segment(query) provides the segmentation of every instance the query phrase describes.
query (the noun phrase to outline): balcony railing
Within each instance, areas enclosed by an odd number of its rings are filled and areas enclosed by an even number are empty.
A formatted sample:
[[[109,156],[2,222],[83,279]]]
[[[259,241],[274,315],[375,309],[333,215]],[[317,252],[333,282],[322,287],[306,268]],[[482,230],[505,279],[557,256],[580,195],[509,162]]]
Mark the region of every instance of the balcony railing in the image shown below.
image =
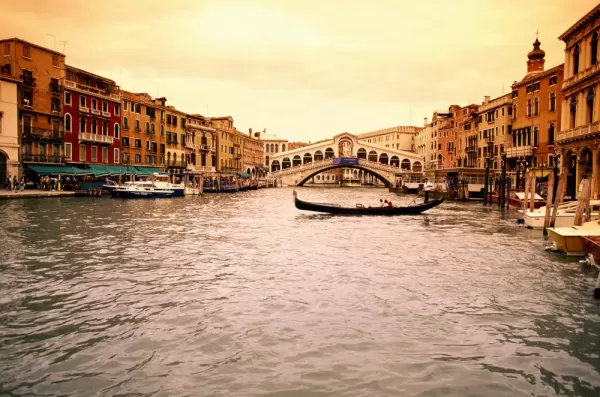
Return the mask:
[[[195,148],[195,144],[191,141],[186,141],[186,145],[185,143],[186,148],[194,150]]]
[[[530,144],[526,146],[521,146],[509,148],[505,149],[507,159],[508,158],[513,158],[518,157],[531,156],[533,153],[533,148]]]
[[[23,138],[32,138],[52,140],[64,140],[64,130],[60,129],[56,130],[27,126],[19,128]]]
[[[187,161],[176,161],[170,160],[172,161],[166,161],[166,163],[165,163],[167,167],[176,168],[186,168],[187,166]]]
[[[35,155],[24,153],[22,156],[23,162],[42,163],[51,163],[56,164],[65,163],[67,159],[63,156],[43,155]]]
[[[65,80],[64,85],[65,87],[91,93],[108,98],[119,101],[120,97],[118,93],[113,93],[111,90],[113,89],[101,89],[77,83],[73,81]]]
[[[559,142],[570,139],[584,138],[600,132],[600,120],[586,126],[584,126],[574,128],[567,130],[561,131],[557,133],[556,141]]]
[[[110,117],[111,116],[110,112],[104,111],[102,111],[102,116],[106,117]]]
[[[114,141],[114,137],[106,135],[88,133],[84,132],[79,132],[79,141],[84,141],[96,143],[105,144],[111,145]]]
[[[90,110],[91,114],[98,115],[100,115],[100,110],[96,109],[92,109]]]
[[[584,70],[581,71],[575,75],[563,81],[563,89],[564,89],[588,77],[600,70],[600,63],[595,64],[597,65],[593,65]]]
[[[210,149],[211,148],[207,145],[201,145],[201,151],[206,152],[208,152]]]
[[[87,113],[89,112],[89,108],[84,106],[79,106],[79,111],[83,113]]]

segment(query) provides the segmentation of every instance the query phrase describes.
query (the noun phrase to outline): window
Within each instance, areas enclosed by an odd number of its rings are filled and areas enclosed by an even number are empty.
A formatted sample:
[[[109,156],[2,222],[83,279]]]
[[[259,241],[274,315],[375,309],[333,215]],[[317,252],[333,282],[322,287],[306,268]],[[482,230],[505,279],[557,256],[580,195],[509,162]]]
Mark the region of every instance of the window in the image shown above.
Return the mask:
[[[531,99],[528,99],[527,106],[527,117],[531,117],[532,115],[532,103]]]
[[[577,103],[577,99],[575,95],[573,95],[570,100],[570,112],[571,118],[570,120],[571,124],[571,128],[574,128],[576,124]]]
[[[148,133],[150,132],[150,126],[149,122],[146,122],[145,130],[147,134]]]
[[[556,95],[553,91],[550,95],[550,112],[555,112],[556,110]]]
[[[116,148],[114,150],[114,157],[113,162],[116,164],[120,162],[120,155],[119,150],[120,149]]]
[[[91,162],[97,162],[97,152],[98,147],[96,146],[92,146],[91,149]]]
[[[139,139],[135,139],[135,148],[141,148],[141,139],[137,138]]]
[[[91,100],[91,109],[96,110],[97,110],[97,100],[93,98]]]
[[[141,105],[139,104],[137,104],[136,103],[135,108],[136,113],[141,114]]]
[[[71,160],[72,158],[72,144],[70,143],[65,143],[65,148],[64,150],[66,159]]]
[[[135,163],[141,163],[141,156],[140,154],[136,154],[135,157]]]
[[[118,116],[120,113],[120,106],[116,104],[114,106],[114,114]]]
[[[80,121],[80,125],[79,132],[86,132],[86,121],[84,117],[81,117]]]
[[[67,132],[71,132],[71,127],[72,119],[70,114],[65,114],[64,119],[65,131]]]
[[[140,125],[140,121],[138,120],[136,120],[135,125],[135,130],[139,132],[140,131],[141,131]]]
[[[104,112],[108,112],[108,103],[105,101],[103,101],[102,104],[102,111]]]
[[[29,59],[31,59],[31,49],[30,45],[23,45],[23,57]]]
[[[102,150],[102,162],[104,163],[108,163],[108,147],[103,147]]]
[[[554,143],[554,139],[555,131],[554,123],[551,123],[548,130],[549,132],[549,143]]]
[[[150,130],[152,135],[156,134],[155,133],[155,125],[153,124],[151,124],[151,126]]]
[[[162,124],[160,127],[160,135],[162,138],[165,134],[164,130],[164,126]]]
[[[57,54],[53,54],[52,59],[52,66],[55,67],[59,67],[59,56]]]
[[[114,138],[117,139],[119,138],[119,125],[120,124],[116,123],[114,125]]]
[[[128,102],[129,101],[125,100],[123,102],[124,111],[127,111],[128,109]]]
[[[54,113],[59,113],[60,111],[60,102],[59,98],[51,98],[51,111]]]
[[[573,55],[572,59],[573,65],[573,75],[576,75],[578,72],[579,74],[579,68],[580,52],[579,45],[576,45],[573,51]]]
[[[5,43],[4,48],[4,54],[5,56],[9,56],[10,54],[10,43]]]
[[[181,128],[185,128],[185,123],[186,119],[182,117],[181,120]]]
[[[588,122],[591,124],[593,121],[593,112],[594,102],[595,92],[593,88],[589,88],[586,98],[586,101],[588,109]]]
[[[106,136],[108,135],[108,123],[107,121],[103,121],[102,126],[102,134]]]
[[[594,33],[592,36],[591,45],[591,65],[594,65],[598,63],[598,33]]]
[[[97,123],[96,119],[92,119],[91,132],[94,134],[98,133],[97,132]]]
[[[84,144],[80,144],[79,153],[79,155],[80,161],[84,162],[87,160],[86,151],[86,145]]]
[[[84,96],[80,96],[80,107],[86,107],[86,98]]]
[[[512,98],[514,98],[518,97],[518,90],[514,90],[513,92],[512,90]]]
[[[534,115],[539,115],[539,98],[536,97],[534,100]]]
[[[130,111],[133,112],[135,111],[135,104],[132,102],[131,101]]]
[[[549,86],[552,86],[557,84],[557,76],[553,76],[549,78]]]
[[[72,104],[72,100],[71,93],[69,92],[65,92],[65,103],[66,105],[70,105]]]

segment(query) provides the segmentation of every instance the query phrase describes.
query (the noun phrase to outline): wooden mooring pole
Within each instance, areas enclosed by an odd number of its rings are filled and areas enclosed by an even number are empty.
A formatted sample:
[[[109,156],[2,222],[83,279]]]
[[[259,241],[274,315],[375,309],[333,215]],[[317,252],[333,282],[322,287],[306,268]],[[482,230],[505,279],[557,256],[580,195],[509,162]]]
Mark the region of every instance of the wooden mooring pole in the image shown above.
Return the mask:
[[[552,210],[552,216],[550,222],[549,227],[554,228],[555,224],[556,217],[559,204],[563,202],[566,187],[567,179],[567,175],[568,171],[564,166],[559,175],[559,180],[557,192],[555,196],[554,203]]]
[[[547,234],[547,228],[550,220],[551,210],[554,199],[554,183],[555,177],[552,171],[549,176],[546,205],[545,217],[544,221],[543,234],[545,237]]]
[[[578,197],[578,204],[576,210],[574,222],[574,226],[578,226],[582,225],[583,221],[583,214],[585,210],[589,205],[589,201],[591,192],[591,183],[590,179],[586,178],[582,180],[582,188]]]

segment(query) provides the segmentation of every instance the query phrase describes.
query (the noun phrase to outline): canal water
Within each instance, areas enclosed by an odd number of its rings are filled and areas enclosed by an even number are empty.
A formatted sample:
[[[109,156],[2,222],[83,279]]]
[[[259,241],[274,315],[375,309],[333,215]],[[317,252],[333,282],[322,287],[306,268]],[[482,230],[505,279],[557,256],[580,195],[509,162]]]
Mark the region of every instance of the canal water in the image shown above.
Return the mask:
[[[293,204],[291,187],[236,194],[149,201],[88,198],[31,199],[0,202],[0,395],[56,396],[121,395],[194,396],[600,396],[600,305],[591,298],[596,274],[573,260],[543,251],[547,244],[540,232],[526,229],[516,223],[516,214],[506,214],[478,203],[448,202],[424,215],[403,217],[342,217],[297,211]],[[300,197],[311,201],[374,205],[382,198],[390,198],[398,204],[411,202],[412,197],[399,197],[379,188],[297,188]]]

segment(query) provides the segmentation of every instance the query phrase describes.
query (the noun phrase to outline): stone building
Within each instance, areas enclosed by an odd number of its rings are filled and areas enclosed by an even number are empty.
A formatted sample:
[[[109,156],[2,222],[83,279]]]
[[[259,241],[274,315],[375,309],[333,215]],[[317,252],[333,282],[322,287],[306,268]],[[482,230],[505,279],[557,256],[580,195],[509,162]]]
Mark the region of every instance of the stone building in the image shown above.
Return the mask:
[[[155,101],[148,93],[134,93],[122,90],[121,91],[123,107],[122,130],[122,144],[123,154],[122,159],[124,164],[131,165],[136,165],[159,166],[163,162],[162,157],[164,152],[159,151],[163,142],[159,133],[157,133],[157,110],[167,99]]]
[[[421,129],[420,127],[412,126],[397,126],[384,129],[358,134],[359,139],[363,140],[367,143],[383,147],[407,151],[415,151],[415,136]]]
[[[544,66],[545,60],[545,52],[541,49],[539,41],[536,37],[532,51],[528,52],[527,73],[521,81],[513,83],[511,96],[512,100],[511,140],[510,146],[506,151],[508,170],[516,171],[521,175],[528,169],[540,169],[540,177],[555,163],[554,155],[555,135],[560,128],[561,117],[561,109],[559,105],[561,98],[560,88],[563,80],[563,68],[562,64],[546,70]],[[522,187],[522,182],[516,181]]]
[[[186,117],[186,144],[188,159],[187,170],[192,171],[214,172],[217,168],[217,132],[214,128],[210,127],[210,123],[207,118],[199,114],[188,115]]]
[[[268,134],[265,130],[261,131],[254,132],[254,137],[258,139],[263,143],[264,153],[264,160],[263,164],[268,168],[271,169],[271,157],[279,153],[289,150],[289,144],[287,139],[281,138],[273,134]]]
[[[0,50],[2,54],[0,61],[0,73],[21,81],[18,87],[18,111],[19,133],[21,151],[20,159],[24,165],[31,164],[64,164],[65,160],[64,151],[64,137],[62,99],[65,74],[65,56],[60,53],[28,42],[17,38],[0,40]]]
[[[482,155],[477,163],[477,167],[481,168],[485,168],[486,157],[490,162],[490,168],[498,170],[501,169],[502,159],[502,155],[510,144],[512,137],[511,133],[512,129],[512,104],[511,93],[492,99],[485,95],[483,103],[479,106],[478,111],[477,121],[470,126],[477,131],[478,138],[477,149]]]
[[[18,115],[18,87],[20,80],[9,75],[0,73],[0,187],[4,184],[8,176],[20,178],[19,154]]]
[[[567,173],[567,189],[566,196],[572,198],[576,197],[579,184],[582,178],[587,177],[592,179],[592,196],[597,198],[600,185],[598,179],[600,175],[598,171],[598,152],[600,148],[600,100],[595,98],[600,89],[600,68],[598,42],[600,31],[600,5],[597,5],[559,37],[565,44],[564,80],[561,91],[562,99],[558,109],[562,111],[560,128],[556,138],[557,152],[561,154],[562,171]]]
[[[253,136],[252,129],[249,129],[248,135],[243,135],[242,141],[243,143],[243,153],[242,166],[244,171],[254,177],[264,177],[268,171],[268,169],[264,164],[264,157],[265,155],[263,142]]]

